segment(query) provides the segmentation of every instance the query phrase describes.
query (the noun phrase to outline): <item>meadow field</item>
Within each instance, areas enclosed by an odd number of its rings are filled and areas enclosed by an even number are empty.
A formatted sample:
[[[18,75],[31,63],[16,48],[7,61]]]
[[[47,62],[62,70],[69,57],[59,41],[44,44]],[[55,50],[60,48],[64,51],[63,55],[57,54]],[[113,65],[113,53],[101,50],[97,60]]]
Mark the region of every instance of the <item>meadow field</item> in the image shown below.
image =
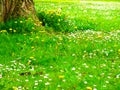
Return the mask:
[[[117,0],[107,1],[109,0],[103,1],[104,0],[99,1],[97,0],[93,1],[77,0],[70,0],[68,3],[68,0],[35,0],[35,6],[37,15],[40,21],[41,25],[39,26],[32,22],[32,19],[30,18],[27,20],[21,19],[10,20],[4,24],[6,25],[0,24],[0,90],[120,90],[120,6],[120,2]]]

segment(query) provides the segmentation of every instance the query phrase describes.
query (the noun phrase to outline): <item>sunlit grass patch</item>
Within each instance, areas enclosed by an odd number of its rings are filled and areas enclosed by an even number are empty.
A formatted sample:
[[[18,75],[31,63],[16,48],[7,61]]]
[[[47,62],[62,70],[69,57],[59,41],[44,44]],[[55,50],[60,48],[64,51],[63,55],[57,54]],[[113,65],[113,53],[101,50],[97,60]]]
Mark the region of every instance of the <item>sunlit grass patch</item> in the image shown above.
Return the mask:
[[[50,11],[48,10],[52,10],[56,17],[56,11],[61,8],[61,15],[68,15],[68,20],[73,23],[72,27],[75,29],[71,32],[62,33],[65,31],[62,28],[63,32],[52,28],[53,27],[40,27],[37,32],[34,32],[34,27],[32,31],[31,23],[30,25],[24,27],[25,23],[24,21],[19,20],[10,26],[6,26],[5,29],[0,30],[0,89],[3,90],[119,90],[120,88],[120,43],[119,16],[119,3],[113,3],[99,2],[101,3],[93,2],[69,3],[58,3],[49,2],[51,3],[41,2],[37,2],[36,5],[37,12],[39,13],[42,11],[48,14],[44,14],[49,16]],[[25,27],[28,27],[29,32],[18,33],[16,32],[12,34],[7,31],[13,31],[13,28],[21,28],[25,30]],[[56,21],[59,21],[59,18],[64,19],[59,17]],[[19,22],[18,26],[14,25]],[[57,24],[59,22],[53,22]],[[50,17],[46,19],[51,19]],[[39,22],[42,24],[44,22]],[[65,27],[69,29],[70,27]],[[10,23],[7,24],[10,25]],[[22,28],[21,26],[22,23]]]
[[[96,90],[103,89],[113,89],[111,88],[119,89],[119,83],[118,79],[120,78],[119,67],[120,69],[119,61],[120,37],[119,38],[120,31],[115,31],[107,33],[89,30],[90,31],[84,31],[72,33],[64,34],[51,34],[45,31],[44,32],[40,32],[36,34],[33,33],[24,37],[24,35],[20,35],[15,44],[15,36],[2,35],[3,38],[8,37],[5,42],[11,47],[5,49],[8,51],[7,54],[0,57],[10,56],[9,57],[3,58],[3,60],[0,65],[0,81],[1,79],[0,87],[4,89],[4,88],[9,89],[19,88],[31,90],[33,89],[37,90],[42,89],[51,89],[49,90],[58,89],[82,89],[91,88]],[[13,51],[14,49],[14,54],[10,51]],[[11,84],[7,83],[11,82]],[[8,42],[11,41],[11,43]],[[11,53],[11,55],[8,54]]]
[[[39,1],[50,2],[80,2],[80,0],[37,0],[35,1]]]
[[[99,31],[104,31],[119,30],[120,28],[119,21],[120,23],[119,16],[119,9],[120,9],[119,7],[120,3],[116,2],[99,2],[91,1],[93,2],[82,1],[79,3],[67,3],[63,2],[59,3],[51,2],[44,2],[43,1],[39,2],[41,4],[38,4],[36,2],[36,8],[39,13],[42,9],[42,11],[46,12],[53,9],[56,10],[61,9],[61,13],[67,15],[69,21],[73,23],[72,24],[73,27],[77,27],[78,28],[73,30],[86,30],[90,29],[98,31],[101,30]],[[70,28],[69,26],[68,29]]]

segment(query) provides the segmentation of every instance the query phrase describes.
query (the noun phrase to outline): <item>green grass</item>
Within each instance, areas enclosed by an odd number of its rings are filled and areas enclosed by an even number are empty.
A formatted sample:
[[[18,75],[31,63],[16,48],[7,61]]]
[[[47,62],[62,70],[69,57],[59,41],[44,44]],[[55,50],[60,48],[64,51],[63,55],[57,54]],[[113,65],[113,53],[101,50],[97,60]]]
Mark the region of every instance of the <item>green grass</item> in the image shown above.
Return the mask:
[[[119,14],[120,6],[119,8],[120,3],[116,2],[98,2],[90,1],[92,2],[81,1],[76,3],[75,1],[75,3],[71,2],[65,3],[67,2],[57,2],[59,3],[53,2],[44,2],[40,1],[42,2],[36,3],[36,8],[38,12],[43,11],[53,10],[57,10],[61,9],[61,12],[64,14],[65,13],[70,21],[71,21],[73,25],[71,26],[77,27],[77,30],[86,30],[90,29],[98,31],[104,31],[119,30],[120,28],[120,24],[119,26],[120,20],[120,12]],[[69,28],[68,26],[67,28]]]
[[[119,5],[120,3],[116,2],[82,2],[78,3],[54,2],[40,2],[36,0],[36,7],[38,14],[42,10],[46,12],[50,10],[58,10],[58,8],[62,8],[62,14],[68,15],[67,19],[74,23],[72,27],[75,27],[73,31],[64,33],[58,30],[53,30],[53,27],[41,27],[41,30],[34,32],[31,28],[31,32],[16,33],[9,33],[4,30],[0,30],[0,89],[3,90],[119,90],[120,88],[120,28],[119,21],[120,23],[119,12]],[[17,27],[21,28],[18,25]],[[10,26],[8,29],[9,30]],[[65,27],[68,28],[70,27]]]

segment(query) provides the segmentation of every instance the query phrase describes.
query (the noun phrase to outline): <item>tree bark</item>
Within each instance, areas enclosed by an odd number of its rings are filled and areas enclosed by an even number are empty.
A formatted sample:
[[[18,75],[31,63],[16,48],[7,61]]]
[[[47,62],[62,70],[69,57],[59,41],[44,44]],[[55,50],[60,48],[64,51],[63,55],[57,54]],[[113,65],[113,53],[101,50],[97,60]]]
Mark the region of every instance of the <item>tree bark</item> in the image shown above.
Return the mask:
[[[0,0],[0,22],[4,22],[12,18],[23,17],[33,17],[31,18],[36,19],[37,18],[35,14],[35,11],[34,4],[33,0]]]

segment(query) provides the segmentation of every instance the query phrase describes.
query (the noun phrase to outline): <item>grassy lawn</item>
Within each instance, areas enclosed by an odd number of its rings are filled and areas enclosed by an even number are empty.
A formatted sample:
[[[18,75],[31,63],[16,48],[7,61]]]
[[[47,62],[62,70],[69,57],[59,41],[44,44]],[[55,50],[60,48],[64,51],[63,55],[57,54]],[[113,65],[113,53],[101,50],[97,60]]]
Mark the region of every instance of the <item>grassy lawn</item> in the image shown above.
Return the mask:
[[[75,27],[77,27],[78,30],[89,30],[87,29],[99,31],[104,31],[119,30],[120,28],[120,24],[119,26],[120,20],[120,11],[119,13],[120,7],[119,8],[120,4],[120,3],[116,2],[97,2],[93,1],[89,2],[83,1],[72,3],[74,2],[62,2],[62,1],[57,3],[55,2],[42,2],[36,3],[36,8],[38,12],[39,10],[39,12],[43,10],[47,11],[46,12],[50,10],[57,10],[61,9],[63,14],[64,13],[65,13],[71,21]]]
[[[43,27],[38,32],[22,33],[20,34],[16,32],[12,34],[8,33],[4,30],[0,31],[0,73],[0,89],[3,90],[120,90],[120,11],[119,13],[120,7],[120,2],[106,2],[98,1],[100,2],[92,1],[80,1],[76,0],[76,2],[70,1],[72,2],[60,2],[40,0],[35,0],[35,5],[38,15],[41,11],[46,13],[43,15],[49,16],[49,12],[61,11],[60,15],[66,15],[70,23],[69,27],[65,26],[64,29],[69,31],[67,32],[60,31],[54,30],[55,26],[50,24],[51,27],[47,26],[47,24]],[[24,25],[24,24],[21,20],[20,23]],[[13,28],[9,28],[10,32]],[[69,29],[73,29],[70,32]],[[58,21],[60,22],[62,18]]]

